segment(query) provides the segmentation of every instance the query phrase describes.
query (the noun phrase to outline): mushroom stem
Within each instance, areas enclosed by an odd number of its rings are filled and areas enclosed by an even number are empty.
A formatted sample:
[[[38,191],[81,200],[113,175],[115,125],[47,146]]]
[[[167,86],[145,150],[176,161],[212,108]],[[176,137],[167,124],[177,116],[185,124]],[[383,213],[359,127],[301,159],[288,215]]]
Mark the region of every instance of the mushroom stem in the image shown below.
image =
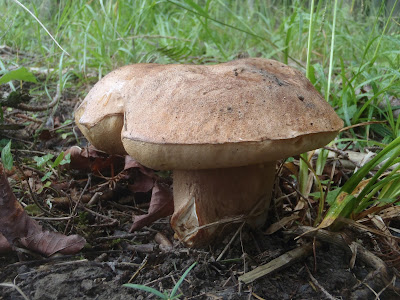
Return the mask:
[[[174,182],[174,199],[175,211],[171,220],[171,224],[178,238],[189,247],[196,247],[209,244],[211,240],[221,233],[222,227],[228,225],[221,220],[243,216],[251,226],[261,226],[265,221],[270,201],[275,174],[275,161],[261,164],[240,167],[198,170],[174,170],[173,178]]]

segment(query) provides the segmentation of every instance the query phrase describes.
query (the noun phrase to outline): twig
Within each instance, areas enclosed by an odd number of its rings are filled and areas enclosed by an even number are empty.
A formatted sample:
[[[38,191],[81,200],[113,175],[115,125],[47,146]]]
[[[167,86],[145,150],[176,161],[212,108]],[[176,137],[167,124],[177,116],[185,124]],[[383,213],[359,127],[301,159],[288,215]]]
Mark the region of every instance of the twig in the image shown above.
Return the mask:
[[[22,169],[17,160],[16,160],[15,164],[20,173],[24,181],[25,179],[28,188],[31,200],[35,203],[38,208],[47,215],[49,215],[53,217],[56,217],[56,215],[52,213],[53,212],[47,210],[43,207],[42,206],[36,198],[36,197],[32,190],[28,180],[25,175]]]
[[[317,286],[328,299],[333,300],[337,300],[339,299],[333,296],[327,291],[326,290],[313,276],[309,270],[307,266],[306,265],[306,270],[308,273],[312,282]]]
[[[261,212],[255,213],[259,208],[259,206],[263,204],[265,201],[266,196],[265,195],[260,197],[260,198],[256,204],[250,212],[246,215],[236,215],[238,216],[224,218],[220,220],[196,227],[186,234],[182,240],[185,240],[186,238],[194,233],[199,231],[199,230],[208,228],[221,225],[224,224],[229,224],[238,223],[242,221],[247,221],[245,220],[252,217],[256,217],[264,212],[264,210]]]
[[[35,220],[48,221],[61,221],[68,220],[74,217],[71,216],[68,216],[64,217],[30,217]]]
[[[61,94],[60,84],[57,85],[56,94],[51,102],[45,105],[39,106],[33,106],[25,104],[22,103],[18,104],[16,108],[27,111],[37,112],[40,111],[45,111],[49,109],[54,107],[58,102],[60,98]]]
[[[106,241],[108,240],[123,239],[127,239],[139,236],[146,236],[150,234],[150,232],[148,231],[141,231],[139,232],[138,232],[127,234],[111,236],[103,237],[99,237],[95,239],[98,242]]]
[[[251,292],[251,295],[257,299],[261,300],[265,300],[265,299],[259,296],[253,292]]]
[[[228,243],[220,254],[217,258],[216,261],[220,261],[224,255],[238,235],[239,233],[242,229],[245,223],[244,221],[237,230],[234,235]]]
[[[379,299],[379,296],[390,286],[395,286],[396,276],[393,276],[392,280],[386,284],[386,286],[380,290],[376,296],[376,299],[375,300]]]
[[[340,131],[341,132],[348,130],[352,128],[374,124],[387,123],[387,121],[367,121],[369,122],[365,122],[357,124],[356,124],[342,128]]]
[[[148,255],[146,255],[146,256],[142,263],[137,270],[132,276],[127,283],[131,283],[134,278],[138,275],[140,271],[144,268],[148,261]]]
[[[261,277],[289,266],[298,261],[304,258],[309,256],[312,252],[313,247],[312,243],[308,243],[285,253],[277,258],[271,261],[264,265],[258,267],[251,271],[240,276],[238,280],[248,284]]]
[[[80,203],[83,196],[83,195],[88,188],[91,182],[91,174],[88,174],[88,179],[86,184],[84,188],[74,206],[70,215],[72,218],[75,215],[77,208]],[[72,219],[73,218],[69,219],[65,228],[64,233],[65,235],[67,232],[67,230],[71,222]]]
[[[389,274],[388,269],[384,261],[365,248],[357,242],[350,242],[346,241],[342,234],[338,233],[330,232],[326,230],[321,229],[315,230],[315,228],[307,226],[300,226],[294,231],[290,234],[301,235],[305,237],[315,237],[319,240],[338,246],[346,251],[347,253],[352,254],[354,248],[357,252],[358,256],[363,262],[371,267],[382,276],[382,279],[385,284],[388,284],[391,280]],[[391,287],[397,292],[399,292],[399,289],[392,285]]]
[[[10,287],[15,289],[25,300],[29,300],[29,299],[21,289],[16,285],[12,283],[0,283],[0,286],[6,287]]]

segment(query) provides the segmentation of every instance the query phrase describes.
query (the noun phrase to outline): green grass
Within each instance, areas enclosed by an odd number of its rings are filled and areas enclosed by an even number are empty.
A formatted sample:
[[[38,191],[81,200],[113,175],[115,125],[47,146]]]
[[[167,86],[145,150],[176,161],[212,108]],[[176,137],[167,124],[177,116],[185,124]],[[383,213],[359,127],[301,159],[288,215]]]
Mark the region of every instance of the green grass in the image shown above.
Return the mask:
[[[389,15],[392,7],[374,6],[372,1],[363,1],[364,7],[352,7],[350,1],[340,1],[336,13],[336,32],[334,49],[331,49],[332,25],[334,10],[334,1],[318,1],[314,8],[311,52],[307,59],[310,13],[307,1],[282,1],[240,0],[235,1],[209,0],[198,1],[186,0],[136,1],[87,1],[80,0],[72,1],[60,0],[58,5],[53,1],[32,1],[25,5],[39,18],[70,56],[64,55],[62,65],[83,80],[91,75],[101,76],[120,65],[139,62],[180,63],[212,63],[226,61],[242,55],[259,56],[278,59],[304,70],[308,61],[307,75],[320,91],[327,96],[329,86],[329,100],[348,125],[376,118],[390,120],[389,124],[366,127],[363,133],[367,137],[373,133],[382,137],[383,131],[391,132],[385,143],[397,137],[399,128],[397,120],[391,120],[392,114],[389,109],[378,109],[377,103],[399,94],[400,43],[399,14]],[[31,53],[34,57],[17,56],[8,61],[3,61],[7,69],[19,65],[56,68],[60,65],[61,51],[35,20],[12,0],[7,0],[0,2],[1,20],[1,43],[21,51]],[[372,86],[373,91],[364,92],[361,88],[366,85]],[[331,58],[332,76],[327,76]]]
[[[170,293],[166,292],[162,293],[159,291],[153,288],[144,285],[134,284],[129,283],[127,284],[122,285],[126,287],[127,287],[144,291],[152,294],[156,296],[160,299],[169,300],[175,299],[179,299],[182,295],[178,294],[177,293],[180,286],[191,270],[196,266],[197,262],[194,262],[182,275],[178,281],[175,285]]]
[[[387,145],[397,153],[400,130],[400,118],[395,118],[390,103],[391,97],[400,98],[400,4],[396,1],[316,1],[312,12],[309,8],[314,1],[232,0],[194,0],[92,1],[86,0],[26,1],[27,8],[37,16],[60,44],[70,55],[63,54],[61,50],[30,15],[12,0],[5,0],[0,3],[0,42],[23,54],[0,58],[0,66],[2,71],[20,66],[54,68],[46,82],[57,81],[62,88],[97,79],[116,67],[126,64],[144,62],[173,63],[215,63],[230,60],[245,55],[276,59],[301,69],[327,99],[348,126],[363,122],[382,120],[387,122],[359,127],[345,131],[336,143],[340,147],[351,141],[353,150],[362,149],[366,146]],[[398,180],[396,172],[392,172],[384,178],[370,185],[368,193],[381,191],[380,195],[397,195],[397,191],[392,188]],[[373,163],[350,179],[342,191],[350,194],[373,166]],[[358,198],[352,207],[357,211],[372,204],[372,194],[365,194],[363,199]],[[316,174],[320,174],[325,160],[321,157],[316,167]],[[308,165],[303,164],[304,178],[308,177]],[[328,214],[336,216],[347,209],[341,207],[338,211]],[[380,181],[388,184],[376,186]]]

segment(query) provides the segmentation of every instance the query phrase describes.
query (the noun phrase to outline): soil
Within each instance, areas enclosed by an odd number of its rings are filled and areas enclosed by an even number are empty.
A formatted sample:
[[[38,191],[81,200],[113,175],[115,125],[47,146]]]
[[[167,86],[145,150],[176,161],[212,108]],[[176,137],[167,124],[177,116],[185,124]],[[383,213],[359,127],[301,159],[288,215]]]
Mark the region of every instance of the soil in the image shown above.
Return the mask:
[[[286,252],[299,246],[292,238],[280,233],[268,236],[245,227],[240,236],[232,243],[223,259],[217,263],[215,259],[232,238],[232,234],[208,249],[187,249],[175,241],[173,248],[165,251],[154,240],[155,230],[164,234],[168,239],[173,240],[173,233],[165,222],[159,221],[149,230],[139,231],[134,239],[137,244],[146,245],[136,251],[128,250],[124,241],[105,250],[87,248],[75,256],[59,256],[35,259],[22,252],[18,255],[12,254],[0,258],[0,282],[12,282],[20,288],[29,299],[157,299],[150,293],[122,286],[128,282],[150,286],[160,291],[170,291],[183,273],[193,262],[198,263],[188,274],[179,290],[183,299],[325,299],[329,295],[338,299],[376,299],[373,290],[377,292],[385,288],[378,275],[361,261],[357,261],[353,269],[348,268],[351,257],[343,250],[328,243],[316,248],[315,256],[311,255],[284,269],[260,278],[248,285],[238,282],[238,276],[281,255]],[[0,287],[0,299],[23,299],[19,292],[9,287]],[[386,289],[379,299],[400,299],[393,291]],[[113,233],[119,236],[126,233],[117,230]],[[311,281],[310,272],[317,282]]]
[[[240,275],[268,262],[293,249],[313,240],[297,239],[281,230],[269,236],[262,231],[244,227],[236,237],[221,260],[217,263],[216,259],[232,239],[234,232],[218,240],[207,249],[188,249],[175,240],[167,218],[157,221],[150,226],[131,234],[129,232],[133,203],[127,204],[132,197],[124,190],[113,194],[112,199],[102,199],[97,206],[96,211],[106,216],[119,217],[119,224],[109,224],[79,209],[79,218],[68,233],[77,233],[87,238],[88,244],[78,255],[57,255],[47,258],[22,249],[0,256],[0,283],[12,283],[22,291],[0,284],[0,300],[24,299],[23,293],[28,299],[48,300],[57,299],[158,299],[153,295],[144,291],[122,286],[128,282],[152,287],[160,291],[169,293],[184,272],[196,261],[196,266],[189,272],[179,289],[178,294],[182,294],[180,299],[400,299],[398,295],[381,280],[380,273],[358,258],[354,267],[350,268],[351,256],[342,249],[330,243],[323,243],[315,246],[315,251],[297,262],[278,271],[260,278],[249,284],[245,284],[238,281]],[[58,133],[49,130],[50,136],[39,138],[33,146],[30,139],[38,130],[34,123],[23,131],[7,132],[6,136],[16,136],[20,142],[29,141],[30,150],[56,153],[77,143],[73,135],[66,139],[60,137],[67,129]],[[77,101],[77,92],[64,93],[59,107],[52,120],[64,121],[72,118],[73,108]],[[42,225],[50,230],[64,231],[66,221],[41,221]],[[149,194],[139,194],[135,196],[135,206],[142,207],[148,206]],[[85,177],[71,173],[65,175],[77,182],[77,193],[83,192],[84,183],[78,184]],[[162,233],[174,246],[169,248],[154,239],[156,233]],[[281,209],[271,209],[270,223],[284,216]],[[48,113],[38,113],[36,118],[48,123]],[[60,207],[60,214],[68,215],[72,207]],[[17,197],[23,197],[23,191],[16,189]],[[5,119],[15,117],[15,115],[5,114]],[[40,195],[45,204],[45,194]]]

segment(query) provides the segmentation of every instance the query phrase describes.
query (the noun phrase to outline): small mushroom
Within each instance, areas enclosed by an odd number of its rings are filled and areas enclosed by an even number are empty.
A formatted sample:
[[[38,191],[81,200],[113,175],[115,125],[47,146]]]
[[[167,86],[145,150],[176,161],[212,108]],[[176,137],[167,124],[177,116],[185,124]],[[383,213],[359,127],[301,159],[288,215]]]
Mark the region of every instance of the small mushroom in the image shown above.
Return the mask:
[[[126,152],[147,167],[173,171],[175,210],[171,220],[171,224],[178,238],[187,245],[193,247],[207,245],[226,227],[223,220],[244,216],[251,225],[258,226],[265,221],[274,180],[276,161],[291,156],[324,146],[336,136],[344,123],[300,71],[273,60],[249,58],[211,66],[175,65],[157,66],[152,71],[141,74],[140,84],[126,84],[123,91],[125,101],[122,143]]]

